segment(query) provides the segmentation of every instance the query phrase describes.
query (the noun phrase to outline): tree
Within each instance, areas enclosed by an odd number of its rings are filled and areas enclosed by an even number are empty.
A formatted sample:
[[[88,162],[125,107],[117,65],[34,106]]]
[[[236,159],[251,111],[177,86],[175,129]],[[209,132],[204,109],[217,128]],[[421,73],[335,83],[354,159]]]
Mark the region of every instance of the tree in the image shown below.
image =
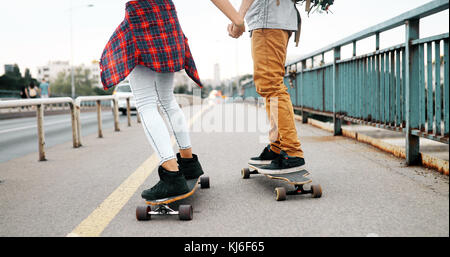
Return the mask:
[[[27,68],[26,67],[25,72],[24,77],[23,77],[25,85],[29,85],[30,83],[33,79],[31,75],[30,70]]]
[[[94,87],[95,81],[90,78],[91,71],[87,69],[83,69],[82,67],[77,67],[74,72],[75,86],[75,90],[76,96],[103,95],[108,95],[112,94],[113,89],[106,91],[102,89]],[[62,72],[58,74],[58,75],[55,81],[51,83],[52,91],[54,95],[63,96],[71,96],[71,78],[70,73]]]
[[[28,68],[25,72],[25,77],[22,77],[19,66],[15,64],[12,71],[10,71],[6,72],[3,76],[0,76],[0,89],[7,90],[12,90],[16,91],[20,90],[22,86],[28,86],[31,81],[35,81],[37,80],[33,79]]]

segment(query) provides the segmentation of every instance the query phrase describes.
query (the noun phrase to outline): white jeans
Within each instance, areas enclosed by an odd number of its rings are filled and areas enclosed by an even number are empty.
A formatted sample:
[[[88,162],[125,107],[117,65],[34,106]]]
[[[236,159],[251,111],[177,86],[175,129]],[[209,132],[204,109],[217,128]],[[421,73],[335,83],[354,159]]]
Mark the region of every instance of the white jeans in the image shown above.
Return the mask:
[[[144,66],[139,66],[135,67],[128,77],[134,97],[136,101],[136,108],[141,116],[142,124],[148,139],[153,148],[158,154],[160,158],[160,165],[169,160],[176,158],[172,146],[168,129],[158,110],[158,104],[162,113],[163,113],[180,149],[190,149],[191,145],[187,123],[183,112],[179,106],[174,95],[173,90],[174,73],[158,73]]]

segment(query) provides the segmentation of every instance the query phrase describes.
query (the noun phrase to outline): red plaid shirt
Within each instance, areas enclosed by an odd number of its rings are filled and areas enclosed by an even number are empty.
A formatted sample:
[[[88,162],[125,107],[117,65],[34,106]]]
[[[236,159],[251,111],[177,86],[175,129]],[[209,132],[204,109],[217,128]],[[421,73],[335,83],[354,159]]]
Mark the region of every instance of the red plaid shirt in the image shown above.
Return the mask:
[[[100,62],[101,74],[101,79],[105,90],[114,86],[126,78],[137,65],[143,65],[157,72],[175,72],[184,69],[188,75],[198,86],[202,87],[196,67],[188,45],[188,41],[183,32],[179,23],[175,7],[172,0],[140,0],[136,1],[131,1],[126,4],[126,14],[125,19],[115,31],[104,49]]]

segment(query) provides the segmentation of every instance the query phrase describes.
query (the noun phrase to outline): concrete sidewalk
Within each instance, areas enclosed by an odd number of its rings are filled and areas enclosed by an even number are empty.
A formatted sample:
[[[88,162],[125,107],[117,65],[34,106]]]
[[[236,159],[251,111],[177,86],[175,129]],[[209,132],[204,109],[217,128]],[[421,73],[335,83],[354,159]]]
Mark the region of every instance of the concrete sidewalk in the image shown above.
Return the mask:
[[[250,125],[265,119],[264,110],[250,105],[239,104],[235,105],[218,105],[207,111],[196,123],[205,126],[221,119],[222,126],[243,127],[241,131],[192,131],[193,150],[199,157],[206,174],[211,177],[211,189],[199,190],[194,196],[182,201],[194,206],[194,220],[182,223],[175,217],[157,217],[148,222],[138,222],[135,218],[135,207],[144,203],[140,196],[141,191],[155,184],[159,179],[154,169],[135,187],[125,183],[152,158],[153,154],[141,126],[134,123],[131,129],[122,125],[121,132],[105,131],[103,140],[93,135],[83,138],[84,146],[74,150],[70,143],[58,145],[47,149],[48,162],[37,162],[34,153],[0,165],[0,236],[66,236],[102,207],[108,198],[121,187],[133,194],[129,199],[113,201],[102,217],[110,216],[111,220],[106,223],[94,221],[90,230],[102,225],[100,236],[147,236],[151,237],[192,236],[363,236],[371,235],[388,236],[449,236],[449,177],[423,167],[406,167],[403,160],[370,146],[345,137],[334,137],[328,132],[306,124],[297,124],[309,171],[315,184],[321,184],[324,193],[321,199],[313,199],[308,196],[294,196],[283,202],[274,201],[274,188],[280,186],[290,187],[279,181],[269,180],[262,176],[253,176],[248,181],[240,178],[240,169],[245,167],[249,157],[258,155],[265,145],[266,133],[250,129]]]
[[[406,139],[403,133],[364,125],[352,124],[349,123],[342,126],[343,136],[351,138],[363,143],[366,143],[392,154],[397,157],[405,159],[406,153],[405,149]],[[422,166],[434,169],[445,175],[449,176],[449,145],[428,139],[424,138],[420,138],[420,151],[422,159]],[[308,124],[325,130],[333,134],[333,124],[310,119],[309,118]],[[302,120],[301,116],[296,116],[297,120],[301,121]]]

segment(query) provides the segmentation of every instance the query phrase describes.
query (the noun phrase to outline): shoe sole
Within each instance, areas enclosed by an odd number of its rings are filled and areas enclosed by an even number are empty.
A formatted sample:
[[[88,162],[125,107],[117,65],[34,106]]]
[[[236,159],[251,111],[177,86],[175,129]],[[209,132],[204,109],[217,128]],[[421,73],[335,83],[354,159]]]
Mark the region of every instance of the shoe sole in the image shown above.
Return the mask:
[[[306,169],[306,165],[304,165],[300,166],[291,168],[283,169],[266,169],[259,167],[254,167],[252,168],[256,168],[259,173],[269,174],[273,174],[275,175],[280,174],[284,174],[301,171]]]
[[[270,165],[272,161],[273,160],[251,160],[247,163],[250,165]]]

